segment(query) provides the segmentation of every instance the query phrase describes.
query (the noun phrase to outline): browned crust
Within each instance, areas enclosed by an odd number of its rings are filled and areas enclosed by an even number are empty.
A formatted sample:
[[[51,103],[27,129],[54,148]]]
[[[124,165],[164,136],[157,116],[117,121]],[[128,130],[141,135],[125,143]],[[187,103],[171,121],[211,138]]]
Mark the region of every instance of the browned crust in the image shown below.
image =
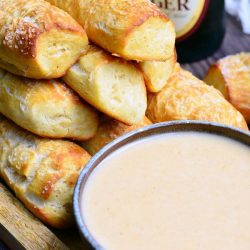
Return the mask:
[[[44,213],[44,211],[35,206],[24,198],[19,196],[18,198],[21,200],[28,210],[29,210],[44,223],[51,226],[55,228],[62,229],[66,229],[71,227],[75,224],[74,223],[73,217],[69,219],[68,217],[57,219],[59,218],[55,218],[53,219]]]
[[[20,21],[15,28],[13,25],[12,29],[10,26],[6,29],[3,40],[3,46],[7,49],[26,58],[35,58],[36,56],[36,42],[41,33],[42,33],[41,30],[30,24]]]
[[[35,58],[37,54],[37,42],[39,37],[43,34],[53,29],[62,30],[60,31],[70,32],[84,36],[86,36],[86,34],[82,27],[74,20],[72,18],[70,15],[56,7],[44,1],[41,1],[41,11],[44,11],[44,15],[37,18],[38,25],[35,25],[31,22],[25,21],[25,17],[33,16],[34,18],[41,13],[37,10],[31,10],[27,16],[21,16],[17,18],[11,17],[11,24],[7,26],[3,35],[3,46],[12,52],[25,58]],[[13,1],[2,3],[1,7],[5,10],[5,8],[22,8],[26,4],[27,0],[16,0],[18,1]],[[32,0],[30,4],[32,8]],[[9,6],[13,3],[13,7]],[[22,12],[19,13],[23,14]]]
[[[10,121],[0,118],[0,139],[4,144],[4,148],[0,147],[0,154],[2,162],[6,165],[1,166],[1,173],[6,182],[16,194],[17,196],[33,214],[39,218],[45,223],[56,228],[67,228],[73,225],[72,202],[72,195],[74,186],[81,170],[90,158],[89,154],[79,146],[71,142],[58,140],[45,140],[35,136],[17,127]],[[33,169],[29,175],[25,176],[17,171],[17,165],[22,156],[17,152],[13,151],[18,146],[20,150],[30,148],[38,160],[41,156],[41,162],[35,166],[33,159],[23,159],[28,166]],[[4,170],[6,168],[10,168],[14,171],[15,175],[10,178]],[[40,202],[33,201],[32,196],[40,199],[43,204],[40,207]],[[27,186],[21,186],[20,181],[26,182]],[[15,160],[8,163],[7,159],[11,159],[13,156]],[[66,191],[60,196],[61,187]],[[20,179],[16,183],[14,178]],[[58,203],[58,208],[54,209]],[[6,154],[1,153],[6,152]]]
[[[185,119],[194,120],[202,120],[221,123],[243,129],[248,130],[246,122],[243,117],[230,103],[226,101],[221,93],[213,87],[207,85],[195,77],[189,72],[182,69],[177,65],[175,71],[162,91],[155,94],[150,94],[148,100],[148,108],[146,114],[153,122],[160,122],[172,120],[181,120]]]
[[[134,30],[140,26],[145,22],[152,17],[156,17],[161,18],[161,19],[167,21],[165,22],[169,22],[170,20],[163,12],[159,10],[157,6],[153,4],[148,2],[148,4],[146,5],[139,4],[134,6],[134,7],[136,11],[134,13],[137,15],[134,15],[132,21],[132,25],[127,30],[125,34],[124,44],[125,44],[130,35]]]
[[[156,18],[161,19],[165,22],[171,22],[165,14],[154,4],[148,0],[134,0],[118,1],[104,0],[92,1],[68,0],[63,1],[57,0],[46,0],[49,2],[63,9],[69,13],[84,27],[87,32],[88,36],[92,42],[96,43],[115,55],[128,59],[134,59],[141,60],[146,59],[144,54],[140,59],[137,55],[136,59],[131,56],[127,57],[123,50],[124,50],[131,34],[134,31],[146,21],[151,18]],[[147,59],[163,59],[159,56],[155,58],[151,56]],[[165,59],[165,56],[161,56]]]
[[[111,119],[108,119],[100,124],[97,133],[95,137],[87,141],[82,143],[81,145],[87,149],[85,150],[89,151],[89,153],[93,155],[94,154],[103,147],[112,141],[121,136],[132,131],[148,125],[151,125],[153,123],[146,117],[144,117],[142,121],[139,124],[130,126],[123,123],[119,121]]]
[[[249,65],[250,59],[250,53],[241,53],[234,55],[225,57],[219,60],[213,65],[210,68],[205,78],[205,81],[219,89],[222,85],[225,90],[223,93],[224,97],[237,109],[242,113],[248,123],[250,122],[250,69]]]
[[[0,103],[1,101],[0,111],[18,125],[29,131],[42,137],[55,139],[68,138],[75,140],[86,140],[92,138],[95,134],[99,121],[98,115],[97,111],[86,102],[75,92],[64,83],[58,80],[34,80],[16,76],[9,73],[2,80],[2,84],[0,88]],[[64,116],[63,115],[71,120],[67,126],[59,121],[58,116]],[[43,108],[49,100],[51,103],[51,107],[48,111]],[[43,109],[40,113],[36,111],[34,114],[32,110],[36,107]],[[47,121],[43,118],[47,116],[52,118],[56,122]],[[41,124],[46,124],[47,128],[46,130]],[[21,112],[19,106],[25,107]],[[74,110],[78,110],[79,112],[74,113]],[[76,134],[75,128],[79,129]]]

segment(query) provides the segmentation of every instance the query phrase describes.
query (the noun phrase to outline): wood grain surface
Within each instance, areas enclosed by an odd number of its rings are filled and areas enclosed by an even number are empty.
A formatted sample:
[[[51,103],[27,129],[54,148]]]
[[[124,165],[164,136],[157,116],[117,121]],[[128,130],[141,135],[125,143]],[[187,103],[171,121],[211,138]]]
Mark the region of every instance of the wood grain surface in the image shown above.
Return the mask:
[[[0,184],[0,199],[1,203],[0,208],[0,234],[4,239],[6,244],[12,249],[22,249],[33,250],[46,249],[65,250],[70,249],[57,237],[42,223],[25,208],[14,196],[1,182]]]
[[[78,231],[76,227],[72,229],[68,230],[60,230],[50,229],[47,227],[38,219],[25,208],[22,204],[6,187],[0,180],[0,240],[2,239],[7,246],[12,250],[21,250],[25,249],[30,250],[69,250],[67,249],[76,250],[85,250],[89,249],[87,243],[81,240]],[[0,250],[6,250],[5,246],[0,241]]]

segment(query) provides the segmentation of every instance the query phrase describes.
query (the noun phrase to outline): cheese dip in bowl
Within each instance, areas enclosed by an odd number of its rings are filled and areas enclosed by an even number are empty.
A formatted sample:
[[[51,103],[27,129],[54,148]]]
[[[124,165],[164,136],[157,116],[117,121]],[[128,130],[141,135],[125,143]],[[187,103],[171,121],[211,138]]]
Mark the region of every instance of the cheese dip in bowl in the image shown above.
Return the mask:
[[[74,197],[74,210],[77,222],[81,235],[96,249],[121,250],[142,250],[169,249],[173,250],[188,249],[196,250],[205,249],[221,250],[238,249],[250,249],[250,137],[249,133],[228,127],[210,123],[188,121],[156,124],[133,132],[118,139],[107,146],[93,157],[81,174],[76,187]]]

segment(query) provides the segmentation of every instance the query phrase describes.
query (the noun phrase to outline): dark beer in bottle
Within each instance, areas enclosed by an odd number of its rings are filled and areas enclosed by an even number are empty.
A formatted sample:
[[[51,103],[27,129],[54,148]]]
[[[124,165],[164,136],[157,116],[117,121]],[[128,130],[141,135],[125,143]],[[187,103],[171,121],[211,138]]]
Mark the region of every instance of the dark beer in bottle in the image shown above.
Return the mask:
[[[160,7],[175,24],[177,36],[176,46],[179,62],[191,62],[203,59],[213,54],[221,45],[224,35],[224,0],[151,0],[159,7]]]

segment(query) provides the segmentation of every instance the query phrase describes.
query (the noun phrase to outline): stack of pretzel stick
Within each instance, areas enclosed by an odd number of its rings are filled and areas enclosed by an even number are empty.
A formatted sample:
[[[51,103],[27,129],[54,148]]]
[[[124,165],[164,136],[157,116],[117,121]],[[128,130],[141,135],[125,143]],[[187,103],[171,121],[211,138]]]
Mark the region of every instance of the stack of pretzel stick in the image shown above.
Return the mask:
[[[176,120],[198,120],[215,122],[247,130],[247,124],[242,114],[224,98],[220,91],[200,80],[185,70],[178,64],[175,49],[175,32],[173,22],[149,0],[1,0],[0,8],[0,114],[0,176],[29,210],[45,223],[56,228],[67,228],[73,224],[72,205],[73,190],[79,174],[93,154],[116,138],[130,131],[155,123]]]

